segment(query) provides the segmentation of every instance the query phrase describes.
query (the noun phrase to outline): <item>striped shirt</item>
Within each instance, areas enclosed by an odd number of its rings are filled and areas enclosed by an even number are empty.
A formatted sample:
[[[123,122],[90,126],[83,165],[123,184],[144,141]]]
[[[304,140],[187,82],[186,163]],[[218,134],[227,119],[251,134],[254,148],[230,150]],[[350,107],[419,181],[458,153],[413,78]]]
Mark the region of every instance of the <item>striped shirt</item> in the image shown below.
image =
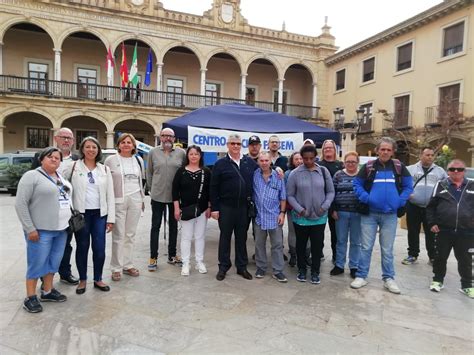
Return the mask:
[[[262,230],[267,230],[276,229],[278,225],[278,216],[280,212],[280,202],[286,200],[286,191],[284,181],[278,177],[278,173],[273,169],[267,182],[262,176],[262,171],[259,167],[254,173],[253,182],[253,191],[254,189],[253,198],[256,206],[257,214],[255,220]]]
[[[357,212],[358,198],[355,193],[353,187],[353,181],[356,176],[351,176],[347,174],[344,170],[340,170],[334,175],[333,179],[335,190],[335,198],[333,204],[334,210],[339,211],[353,212]]]

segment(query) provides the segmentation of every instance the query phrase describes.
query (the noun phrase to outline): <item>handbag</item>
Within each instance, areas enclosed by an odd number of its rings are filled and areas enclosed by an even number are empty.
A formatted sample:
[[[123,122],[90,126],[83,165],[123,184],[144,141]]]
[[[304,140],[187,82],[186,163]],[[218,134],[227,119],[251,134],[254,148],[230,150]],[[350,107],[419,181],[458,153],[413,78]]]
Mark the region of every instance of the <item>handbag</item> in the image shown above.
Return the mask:
[[[201,198],[204,182],[204,170],[202,170],[201,175],[201,181],[198,195],[197,200],[197,202],[191,205],[183,207],[181,207],[181,220],[187,221],[195,218],[200,216],[201,212],[199,206],[199,201]]]
[[[69,225],[68,230],[69,233],[73,233],[77,232],[82,229],[85,225],[85,218],[83,214],[76,210],[74,210],[71,206],[71,216],[68,222]]]

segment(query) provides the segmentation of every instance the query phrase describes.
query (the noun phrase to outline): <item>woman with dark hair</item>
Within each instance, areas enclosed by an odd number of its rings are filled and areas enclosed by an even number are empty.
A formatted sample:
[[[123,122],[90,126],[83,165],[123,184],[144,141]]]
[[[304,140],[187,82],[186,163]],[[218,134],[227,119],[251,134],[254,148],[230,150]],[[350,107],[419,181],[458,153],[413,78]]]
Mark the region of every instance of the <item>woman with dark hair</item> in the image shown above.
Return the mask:
[[[144,164],[142,158],[136,155],[136,141],[133,135],[129,133],[122,133],[118,139],[116,145],[118,153],[108,157],[103,164],[110,169],[112,176],[114,188],[115,202],[115,223],[112,235],[112,253],[110,266],[112,274],[112,281],[119,281],[123,273],[135,277],[139,276],[139,270],[134,266],[133,259],[133,250],[136,231],[141,214],[144,209],[144,199],[145,193],[143,188],[142,179],[145,179]]]
[[[288,229],[288,242],[290,258],[288,264],[293,268],[296,264],[296,236],[294,227],[291,216],[291,212],[292,208],[290,204],[287,201],[286,209],[287,213]],[[285,183],[285,187],[287,183],[289,176],[292,171],[303,163],[302,158],[300,152],[295,152],[291,154],[289,159],[288,168],[284,175]]]
[[[80,277],[80,281],[76,291],[78,295],[86,292],[88,251],[92,243],[94,271],[94,287],[102,291],[109,291],[110,287],[102,281],[102,274],[105,257],[106,234],[112,230],[115,219],[115,205],[113,181],[110,169],[101,164],[102,152],[101,147],[97,139],[89,136],[83,139],[79,148],[80,160],[76,161],[65,174],[71,182],[74,190],[72,196],[75,209],[85,215],[85,227],[75,233],[77,246],[76,253],[76,262]]]
[[[26,283],[27,297],[24,301],[23,308],[30,313],[37,313],[42,311],[42,307],[36,295],[37,278],[43,277],[44,283],[40,298],[44,302],[65,302],[68,298],[53,288],[53,278],[59,267],[63,255],[66,242],[68,222],[71,216],[70,197],[71,186],[57,171],[62,160],[62,153],[58,148],[48,147],[41,152],[39,156],[40,167],[25,173],[19,181],[15,206],[18,217],[22,225],[26,241],[27,251],[27,262]]]
[[[300,153],[304,163],[292,171],[289,177],[287,185],[287,198],[293,209],[291,212],[296,234],[296,247],[298,271],[297,281],[306,282],[307,265],[306,264],[306,250],[308,239],[310,240],[312,257],[311,268],[311,283],[316,284],[320,284],[320,265],[324,236],[324,231],[327,219],[328,211],[334,198],[334,188],[329,170],[315,163],[315,158],[317,154],[316,149],[314,145],[306,145],[301,148]]]
[[[209,194],[210,180],[211,174],[209,169],[204,166],[203,155],[199,146],[192,145],[187,148],[186,154],[185,165],[177,170],[173,181],[172,190],[172,195],[174,206],[174,216],[177,221],[181,220],[181,250],[183,263],[182,268],[181,275],[188,276],[190,272],[190,264],[191,242],[194,235],[195,241],[195,249],[196,269],[201,273],[208,273],[204,261],[205,235],[207,220],[211,215]]]

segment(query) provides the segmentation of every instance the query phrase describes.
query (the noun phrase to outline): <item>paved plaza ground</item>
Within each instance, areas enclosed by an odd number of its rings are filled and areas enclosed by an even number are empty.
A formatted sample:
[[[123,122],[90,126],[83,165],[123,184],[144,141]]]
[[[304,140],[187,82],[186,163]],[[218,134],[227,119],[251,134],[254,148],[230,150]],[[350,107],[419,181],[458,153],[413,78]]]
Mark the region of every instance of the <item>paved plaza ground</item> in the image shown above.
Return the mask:
[[[395,251],[397,279],[402,295],[394,295],[384,290],[381,279],[379,247],[375,248],[368,286],[359,290],[350,289],[350,275],[330,277],[329,272],[332,267],[328,232],[326,238],[325,254],[330,257],[322,264],[320,286],[296,282],[296,269],[287,267],[288,284],[279,284],[268,275],[264,279],[248,281],[237,275],[233,267],[224,282],[216,282],[218,233],[216,221],[209,221],[205,259],[209,272],[204,276],[193,270],[189,277],[180,277],[180,269],[165,262],[166,245],[161,238],[158,271],[153,273],[146,271],[149,251],[149,231],[151,216],[149,205],[140,222],[135,251],[137,265],[142,275],[136,279],[126,276],[119,282],[110,281],[109,256],[104,268],[104,279],[112,288],[108,294],[94,289],[90,280],[86,294],[79,296],[75,294],[75,288],[56,282],[56,287],[68,296],[68,301],[60,304],[43,303],[44,311],[39,314],[29,314],[22,309],[22,301],[25,296],[24,276],[26,267],[24,238],[14,210],[14,198],[0,193],[0,282],[0,354],[138,354],[161,353],[365,353],[392,353],[473,354],[473,301],[457,291],[460,287],[454,255],[450,258],[444,290],[439,295],[428,290],[432,274],[424,248],[418,264],[406,267],[400,263],[406,252],[406,231],[398,228]],[[253,255],[254,241],[249,237],[248,246],[249,255]],[[249,272],[255,273],[255,264],[250,263]],[[109,255],[112,243],[108,242],[107,251]],[[89,262],[89,276],[93,272]]]

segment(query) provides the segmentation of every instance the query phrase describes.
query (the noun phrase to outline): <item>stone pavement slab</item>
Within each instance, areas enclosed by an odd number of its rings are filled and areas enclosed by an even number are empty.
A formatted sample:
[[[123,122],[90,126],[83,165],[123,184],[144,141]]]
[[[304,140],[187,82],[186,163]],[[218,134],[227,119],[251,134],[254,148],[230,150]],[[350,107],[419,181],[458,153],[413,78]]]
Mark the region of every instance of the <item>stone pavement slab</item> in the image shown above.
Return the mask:
[[[151,354],[174,353],[234,353],[291,354],[295,353],[400,354],[472,354],[474,350],[473,301],[459,293],[459,278],[454,256],[450,257],[444,291],[438,294],[428,291],[432,274],[424,249],[417,264],[405,267],[400,262],[406,254],[406,231],[398,228],[395,249],[396,279],[402,291],[401,295],[390,294],[383,288],[380,266],[380,249],[376,244],[367,287],[357,290],[349,288],[351,280],[347,272],[342,276],[330,277],[328,272],[332,269],[329,230],[326,234],[325,254],[327,258],[321,265],[321,285],[296,282],[296,270],[287,266],[285,272],[290,282],[280,285],[268,275],[264,279],[245,280],[230,269],[224,282],[216,282],[218,234],[217,222],[211,220],[208,224],[205,259],[209,273],[203,275],[192,269],[190,277],[181,277],[179,267],[166,263],[167,246],[161,234],[158,272],[147,272],[151,214],[149,202],[139,224],[135,250],[135,261],[142,274],[136,278],[124,275],[119,283],[111,281],[109,268],[111,240],[108,235],[107,256],[104,271],[104,281],[112,287],[109,293],[97,292],[89,280],[85,295],[75,295],[75,288],[56,281],[56,287],[68,296],[68,301],[60,304],[43,303],[44,311],[39,314],[28,314],[22,308],[22,301],[25,296],[24,278],[26,267],[24,236],[14,210],[14,198],[4,194],[0,194],[0,311],[0,354]],[[249,232],[248,248],[249,256],[253,254],[254,243]],[[251,260],[248,271],[255,274],[256,266]],[[90,257],[89,268],[92,275],[92,262]],[[73,256],[73,272],[77,274]]]

